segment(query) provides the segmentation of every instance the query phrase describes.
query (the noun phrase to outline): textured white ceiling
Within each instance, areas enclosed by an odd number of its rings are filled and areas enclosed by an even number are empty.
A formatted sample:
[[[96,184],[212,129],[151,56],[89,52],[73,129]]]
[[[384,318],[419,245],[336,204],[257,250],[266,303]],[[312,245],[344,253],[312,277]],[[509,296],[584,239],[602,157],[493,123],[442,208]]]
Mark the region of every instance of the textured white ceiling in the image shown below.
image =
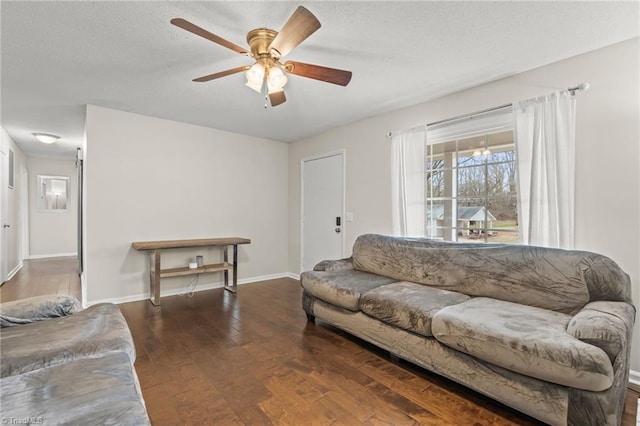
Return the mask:
[[[29,155],[73,156],[82,140],[85,103],[283,141],[294,141],[340,126],[540,66],[640,35],[638,2],[319,2],[241,2],[73,1],[21,2],[1,1],[1,125]],[[171,25],[170,18],[182,17],[241,46],[246,46],[246,32],[259,26],[278,30],[300,3],[317,16],[323,26],[285,58],[354,71],[352,81],[346,88],[291,75],[286,88],[288,102],[278,107],[264,109],[264,98],[245,86],[243,73],[206,83],[192,83],[193,78],[250,63],[250,59]],[[48,147],[36,142],[31,132],[53,133],[62,136],[61,142]]]

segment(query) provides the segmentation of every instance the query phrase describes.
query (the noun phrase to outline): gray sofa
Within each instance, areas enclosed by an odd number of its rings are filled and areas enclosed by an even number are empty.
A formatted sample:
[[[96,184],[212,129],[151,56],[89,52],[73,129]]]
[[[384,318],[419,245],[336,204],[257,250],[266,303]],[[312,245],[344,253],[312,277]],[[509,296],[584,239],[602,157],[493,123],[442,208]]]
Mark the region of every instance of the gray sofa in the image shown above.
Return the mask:
[[[632,328],[635,318],[635,308],[631,302],[629,277],[609,258],[594,253],[525,246],[491,244],[485,245],[453,243],[424,239],[400,238],[369,234],[360,236],[354,244],[352,258],[321,262],[311,271],[301,273],[303,308],[311,322],[320,319],[382,348],[399,357],[453,380],[544,422],[556,425],[613,425],[620,424],[628,378]]]
[[[118,307],[112,304],[98,304],[82,310],[76,298],[60,296],[42,296],[0,304],[0,420],[3,424],[90,425],[106,424],[117,425],[150,425],[134,366],[135,350],[128,326]]]

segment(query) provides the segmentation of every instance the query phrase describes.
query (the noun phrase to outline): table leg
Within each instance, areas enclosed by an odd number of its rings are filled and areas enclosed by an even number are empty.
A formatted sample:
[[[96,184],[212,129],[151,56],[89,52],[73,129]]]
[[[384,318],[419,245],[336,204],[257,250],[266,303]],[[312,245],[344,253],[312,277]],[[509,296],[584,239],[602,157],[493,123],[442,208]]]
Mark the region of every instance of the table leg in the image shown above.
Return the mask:
[[[234,244],[233,247],[233,293],[237,293],[237,284],[238,278],[237,274],[238,254],[238,249],[237,244]]]
[[[225,269],[223,273],[224,275],[224,286],[225,290],[232,291],[229,286],[229,274],[228,269]],[[223,253],[223,257],[224,265],[227,266],[228,264],[228,246],[224,246]]]
[[[160,254],[160,250],[152,250],[150,253],[150,299],[152,304],[157,306],[160,305],[160,261],[161,257]]]

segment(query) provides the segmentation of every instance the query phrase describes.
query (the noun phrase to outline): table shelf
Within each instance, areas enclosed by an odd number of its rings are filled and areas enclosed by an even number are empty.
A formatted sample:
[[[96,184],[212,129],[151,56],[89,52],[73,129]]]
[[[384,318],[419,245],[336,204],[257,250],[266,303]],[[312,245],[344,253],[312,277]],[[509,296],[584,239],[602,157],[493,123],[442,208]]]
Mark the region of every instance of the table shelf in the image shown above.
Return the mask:
[[[218,264],[208,264],[198,268],[192,268],[184,267],[164,269],[160,269],[160,278],[194,275],[205,273],[219,272],[231,270],[233,269],[233,264],[227,263],[220,263]]]

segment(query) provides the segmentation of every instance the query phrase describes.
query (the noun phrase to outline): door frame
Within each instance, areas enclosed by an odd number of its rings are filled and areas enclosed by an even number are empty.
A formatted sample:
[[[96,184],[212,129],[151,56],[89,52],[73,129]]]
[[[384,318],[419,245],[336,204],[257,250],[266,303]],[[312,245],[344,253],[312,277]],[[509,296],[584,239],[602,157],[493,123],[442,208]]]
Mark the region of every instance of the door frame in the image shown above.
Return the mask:
[[[20,201],[21,205],[21,231],[22,251],[20,263],[27,259],[30,257],[29,222],[29,186],[28,169],[23,165],[20,166],[20,179],[21,189],[20,187],[21,199]]]
[[[8,245],[7,230],[4,226],[8,219],[8,183],[7,179],[8,175],[8,149],[5,153],[4,146],[0,146],[0,286],[4,283],[8,276]],[[3,139],[0,144],[4,144],[4,137]]]
[[[312,161],[335,156],[341,156],[342,160],[342,211],[340,212],[342,220],[341,233],[341,257],[344,258],[345,254],[345,233],[346,223],[345,219],[346,203],[346,149],[340,149],[321,154],[305,157],[301,159],[300,168],[300,215],[299,219],[300,223],[300,250],[299,269],[301,274],[303,272],[304,246],[304,202],[305,198],[304,187],[304,168],[306,162]]]

